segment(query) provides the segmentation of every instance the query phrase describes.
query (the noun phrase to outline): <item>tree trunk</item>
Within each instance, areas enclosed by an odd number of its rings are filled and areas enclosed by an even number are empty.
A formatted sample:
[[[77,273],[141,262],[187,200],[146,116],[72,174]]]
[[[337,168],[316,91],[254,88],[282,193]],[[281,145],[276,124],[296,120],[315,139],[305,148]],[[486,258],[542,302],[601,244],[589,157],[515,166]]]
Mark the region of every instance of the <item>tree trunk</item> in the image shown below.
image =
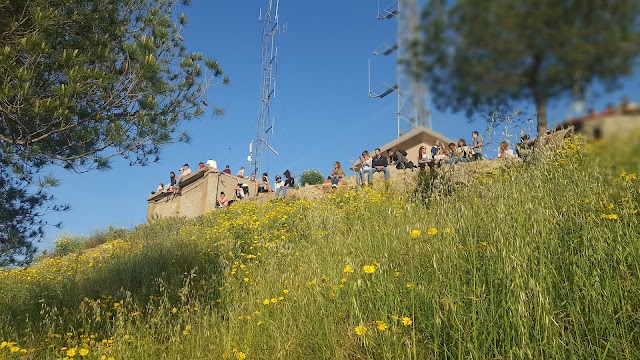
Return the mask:
[[[537,135],[540,139],[546,134],[547,128],[547,123],[546,102],[546,98],[542,91],[534,90],[534,96],[537,113]]]

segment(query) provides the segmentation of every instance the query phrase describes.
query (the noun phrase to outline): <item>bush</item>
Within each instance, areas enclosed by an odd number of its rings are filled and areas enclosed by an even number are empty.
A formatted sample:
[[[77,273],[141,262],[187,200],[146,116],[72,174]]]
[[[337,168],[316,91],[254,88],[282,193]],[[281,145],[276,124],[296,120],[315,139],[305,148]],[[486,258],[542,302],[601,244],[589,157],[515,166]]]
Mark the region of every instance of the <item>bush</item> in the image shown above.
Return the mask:
[[[322,184],[324,180],[324,177],[318,170],[312,169],[304,171],[300,176],[301,184],[302,185],[313,185]]]
[[[88,240],[88,236],[84,235],[62,234],[55,242],[55,247],[52,253],[56,256],[63,256],[80,250],[84,248],[84,243]]]

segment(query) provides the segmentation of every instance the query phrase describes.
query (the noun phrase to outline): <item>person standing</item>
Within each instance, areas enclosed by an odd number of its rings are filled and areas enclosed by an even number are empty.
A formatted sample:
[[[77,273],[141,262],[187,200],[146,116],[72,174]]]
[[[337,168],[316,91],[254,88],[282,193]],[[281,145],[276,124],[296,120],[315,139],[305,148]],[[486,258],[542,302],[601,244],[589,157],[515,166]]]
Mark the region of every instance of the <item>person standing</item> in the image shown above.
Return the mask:
[[[368,181],[372,168],[372,159],[369,154],[368,150],[364,150],[359,160],[362,167],[358,173],[356,179],[357,185],[360,185]],[[366,178],[365,176],[366,173]]]
[[[472,150],[473,156],[473,160],[475,161],[482,160],[483,158],[483,137],[479,135],[478,131],[473,131],[471,135],[472,137],[472,144],[470,147],[471,152]]]

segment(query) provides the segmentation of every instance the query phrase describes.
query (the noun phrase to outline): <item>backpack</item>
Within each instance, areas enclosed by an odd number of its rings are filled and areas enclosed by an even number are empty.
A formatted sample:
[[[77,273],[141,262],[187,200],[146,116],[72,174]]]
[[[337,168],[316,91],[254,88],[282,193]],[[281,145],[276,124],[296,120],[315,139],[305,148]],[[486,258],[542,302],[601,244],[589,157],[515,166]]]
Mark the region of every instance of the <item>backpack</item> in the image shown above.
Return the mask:
[[[397,169],[412,169],[416,167],[414,163],[411,161],[407,161],[409,162],[399,162],[396,166]]]

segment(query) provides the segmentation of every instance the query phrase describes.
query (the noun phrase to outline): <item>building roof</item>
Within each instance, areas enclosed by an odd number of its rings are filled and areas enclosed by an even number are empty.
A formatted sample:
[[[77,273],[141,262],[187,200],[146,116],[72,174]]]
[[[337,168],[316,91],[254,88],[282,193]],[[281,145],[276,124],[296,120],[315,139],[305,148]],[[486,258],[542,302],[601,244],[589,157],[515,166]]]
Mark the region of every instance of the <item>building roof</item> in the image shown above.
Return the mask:
[[[455,141],[453,141],[438,133],[432,130],[422,126],[419,126],[386,144],[380,147],[381,150],[385,150],[393,147],[405,150],[416,146],[423,143],[430,144],[434,144],[436,140],[440,140],[445,145]]]

